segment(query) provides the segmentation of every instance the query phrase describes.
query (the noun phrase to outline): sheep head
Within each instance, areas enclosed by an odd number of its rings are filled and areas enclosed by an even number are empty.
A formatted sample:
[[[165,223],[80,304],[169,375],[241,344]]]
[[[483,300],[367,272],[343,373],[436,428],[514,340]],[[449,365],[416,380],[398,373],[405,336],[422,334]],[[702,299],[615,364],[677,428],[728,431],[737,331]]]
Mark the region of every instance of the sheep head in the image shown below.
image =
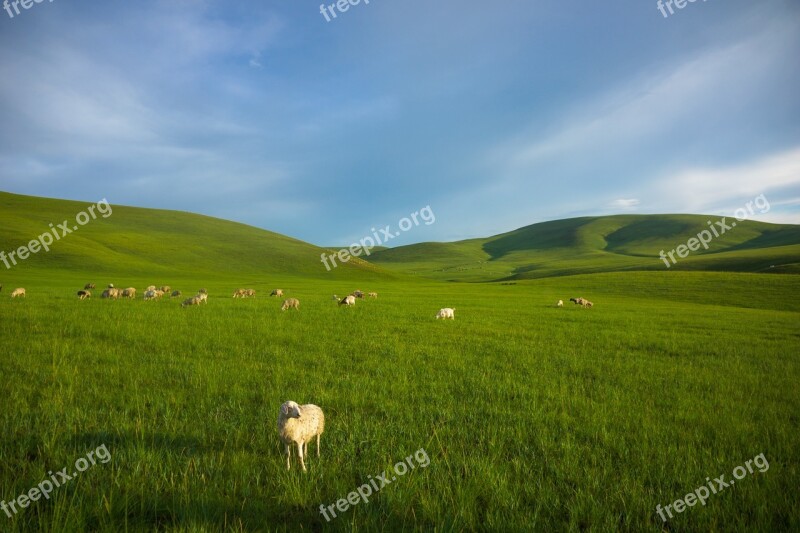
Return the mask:
[[[281,413],[284,417],[289,418],[300,418],[301,414],[301,410],[299,405],[293,401],[286,401],[281,407]]]

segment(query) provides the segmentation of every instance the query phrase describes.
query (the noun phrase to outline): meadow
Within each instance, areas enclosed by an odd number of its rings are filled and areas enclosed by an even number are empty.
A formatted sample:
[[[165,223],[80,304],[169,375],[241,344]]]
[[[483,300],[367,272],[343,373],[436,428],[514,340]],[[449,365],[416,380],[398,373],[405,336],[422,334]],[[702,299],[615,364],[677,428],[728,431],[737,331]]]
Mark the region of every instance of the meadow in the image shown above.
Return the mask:
[[[79,275],[68,270],[18,270],[7,274],[0,298],[0,369],[0,499],[11,500],[99,446],[106,445],[111,456],[10,518],[0,513],[1,531],[133,531],[462,530],[787,531],[800,529],[800,509],[797,505],[800,456],[800,327],[800,276],[709,272],[639,272],[592,274],[504,283],[451,283],[387,277],[368,280],[280,275],[216,278],[188,275],[159,278]],[[328,417],[319,459],[312,443],[305,474],[295,461],[288,472],[275,425],[280,404],[287,400],[320,405]],[[166,283],[187,293],[208,287],[209,305],[182,309],[177,300],[78,300],[74,294],[87,281],[137,287]],[[336,502],[420,448],[428,452],[430,466],[413,470],[328,522],[318,508]],[[655,508],[669,504],[762,453],[770,465],[664,523]],[[339,308],[331,298],[358,288],[379,293],[379,299],[359,301],[354,308]],[[279,287],[302,302],[300,310],[283,312],[267,291]],[[256,299],[231,299],[234,288],[255,287]],[[566,302],[571,296],[587,296],[596,306],[586,310]],[[433,320],[444,305],[457,308],[455,321]],[[28,288],[26,300],[7,297],[14,284]]]

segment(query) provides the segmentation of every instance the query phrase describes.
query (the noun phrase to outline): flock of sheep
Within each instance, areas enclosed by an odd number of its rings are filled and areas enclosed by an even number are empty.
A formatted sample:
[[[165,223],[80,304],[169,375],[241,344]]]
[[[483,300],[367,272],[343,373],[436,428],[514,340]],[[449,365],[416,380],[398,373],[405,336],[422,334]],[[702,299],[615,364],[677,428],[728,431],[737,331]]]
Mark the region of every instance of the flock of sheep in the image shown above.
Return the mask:
[[[172,290],[170,286],[162,286],[158,289],[154,284],[146,288],[143,295],[144,301],[158,299],[169,293],[171,298],[180,297],[182,294],[180,290]],[[102,292],[101,297],[113,299],[126,298],[132,299],[136,297],[137,289],[132,287],[121,289],[115,288],[113,284],[109,284],[107,288]],[[359,289],[340,299],[337,295],[333,294],[333,300],[338,302],[338,306],[354,306],[357,299],[365,299],[365,293]],[[203,287],[196,295],[183,301],[182,307],[208,303],[208,291]],[[233,298],[244,298],[255,297],[256,293],[254,289],[239,288],[233,292]],[[91,297],[91,291],[96,287],[94,283],[87,283],[82,290],[77,291],[78,299],[83,300]],[[294,309],[299,310],[300,302],[297,298],[287,298],[283,302],[280,310]],[[455,308],[443,308],[435,315],[436,319],[454,319]],[[568,299],[572,302],[585,308],[592,308],[594,304],[590,301],[582,297]],[[26,288],[16,288],[11,294],[11,298],[26,297]],[[271,292],[270,297],[284,297],[283,289],[276,289]],[[366,296],[377,298],[379,294],[370,291]],[[563,300],[557,300],[556,307],[563,307]],[[0,293],[2,290],[2,284],[0,284]]]

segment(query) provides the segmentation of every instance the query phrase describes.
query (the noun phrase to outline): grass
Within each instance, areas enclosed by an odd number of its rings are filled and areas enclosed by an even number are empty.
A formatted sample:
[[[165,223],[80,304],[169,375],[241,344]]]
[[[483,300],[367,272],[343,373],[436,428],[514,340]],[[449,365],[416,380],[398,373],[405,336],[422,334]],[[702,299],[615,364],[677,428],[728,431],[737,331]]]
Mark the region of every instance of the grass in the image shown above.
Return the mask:
[[[489,283],[442,283],[355,262],[326,273],[319,261],[319,248],[259,230],[195,215],[115,207],[113,216],[92,222],[44,253],[0,274],[0,356],[0,500],[10,501],[103,444],[111,453],[110,463],[98,464],[10,518],[0,511],[0,531],[130,531],[463,530],[788,531],[800,529],[800,511],[796,504],[800,453],[799,275],[675,270],[605,272]],[[320,405],[328,417],[319,460],[311,444],[307,473],[287,468],[276,428],[277,408],[287,400]],[[0,249],[9,250],[86,205],[0,194],[4,227]],[[74,293],[89,281],[121,287],[169,284],[187,294],[207,286],[209,305],[182,309],[177,300],[143,301],[78,300]],[[416,468],[328,523],[319,512],[422,448],[431,459],[428,468]],[[770,467],[757,472],[664,523],[655,512],[724,473],[729,481],[734,468],[763,453]],[[599,234],[589,221],[571,238],[566,232],[538,252],[557,260],[559,239],[571,242],[577,254],[591,254]],[[790,257],[794,246],[772,235],[764,249],[741,247],[727,256],[733,265],[761,261],[782,247]],[[340,309],[330,297],[357,289],[379,292],[379,298]],[[430,246],[428,255],[405,256],[431,270],[450,253],[447,246]],[[277,286],[301,301],[300,311],[280,312],[280,300],[265,296]],[[577,295],[594,301],[594,309],[553,305]],[[604,263],[563,258],[575,274]],[[507,256],[524,253],[530,239],[509,240]],[[231,299],[238,286],[257,289],[257,299]],[[456,307],[456,321],[433,320],[444,306]],[[474,243],[457,243],[453,248],[469,260]],[[7,297],[16,285],[29,290],[25,300]],[[616,248],[634,241],[623,232],[610,240]],[[447,275],[474,281],[481,277],[454,269]],[[608,236],[627,226],[606,219]],[[408,270],[398,261],[385,267]]]
[[[102,530],[239,531],[317,529],[479,529],[768,530],[798,529],[800,515],[795,504],[800,458],[797,304],[781,295],[798,291],[798,276],[691,273],[640,273],[637,277],[609,274],[494,285],[381,282],[361,287],[381,293],[377,300],[359,301],[355,309],[338,308],[329,295],[351,289],[341,283],[284,279],[283,288],[302,302],[299,312],[280,312],[277,299],[232,300],[230,286],[209,283],[210,304],[182,310],[176,301],[77,301],[65,277],[33,290],[25,301],[0,298],[4,408],[0,412],[0,493],[7,501],[103,443],[111,450],[112,462],[91,468],[44,500],[1,522],[7,531]],[[320,460],[312,453],[308,473],[286,469],[275,425],[278,406],[287,399],[322,405],[328,419]],[[763,452],[770,466],[663,525],[654,506],[671,502]],[[421,447],[429,453],[430,467],[416,469],[328,524],[319,512],[319,504],[332,504]],[[697,301],[698,288],[743,289],[741,294],[722,301]],[[555,308],[552,303],[579,293],[596,301],[594,309]],[[443,304],[456,307],[456,321],[435,321],[432,316]],[[204,284],[199,278],[173,285],[188,291]]]

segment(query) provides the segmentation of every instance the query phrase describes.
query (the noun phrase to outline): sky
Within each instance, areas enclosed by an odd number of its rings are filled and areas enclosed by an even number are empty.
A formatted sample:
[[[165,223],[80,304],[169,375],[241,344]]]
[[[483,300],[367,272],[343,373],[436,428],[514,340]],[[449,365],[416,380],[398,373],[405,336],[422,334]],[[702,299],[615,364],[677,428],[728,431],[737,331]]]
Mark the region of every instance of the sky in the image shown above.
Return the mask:
[[[195,212],[245,223],[325,246],[349,244],[428,206],[436,223],[417,225],[390,242],[394,245],[488,236],[543,221],[589,215],[667,213],[730,214],[762,194],[770,207],[754,219],[800,224],[800,3],[795,0],[696,0],[664,17],[655,0],[506,0],[498,3],[467,0],[362,0],[343,12],[311,0],[245,1],[146,0],[128,1],[44,0],[24,7],[9,0],[0,12],[0,190],[22,194]]]

